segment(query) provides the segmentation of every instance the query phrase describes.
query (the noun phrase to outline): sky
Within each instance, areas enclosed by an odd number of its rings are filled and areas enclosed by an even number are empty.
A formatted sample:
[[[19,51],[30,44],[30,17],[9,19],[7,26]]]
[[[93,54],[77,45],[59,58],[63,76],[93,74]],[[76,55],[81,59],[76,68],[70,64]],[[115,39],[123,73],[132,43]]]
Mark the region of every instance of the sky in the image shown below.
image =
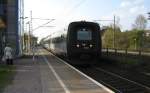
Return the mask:
[[[75,21],[79,21],[84,20],[88,21],[103,20],[111,20],[109,21],[96,21],[102,26],[108,25],[114,22],[112,21],[115,15],[116,18],[116,21],[120,26],[122,30],[128,30],[132,29],[132,24],[134,24],[134,22],[137,16],[140,14],[144,15],[147,19],[148,15],[149,14],[146,13],[150,11],[150,0],[24,0],[24,11],[25,17],[30,17],[30,11],[32,11],[32,18],[52,19],[56,19],[46,25],[48,27],[40,27],[39,29],[33,30],[33,34],[41,39],[42,38],[53,33],[62,29],[67,28],[67,26],[70,22]],[[45,20],[33,19],[32,22],[32,28],[34,29],[38,27],[43,24],[47,23],[50,20]],[[30,19],[28,18],[24,20],[26,22]],[[28,28],[28,26],[26,23],[26,27]],[[150,27],[150,25],[147,26]]]

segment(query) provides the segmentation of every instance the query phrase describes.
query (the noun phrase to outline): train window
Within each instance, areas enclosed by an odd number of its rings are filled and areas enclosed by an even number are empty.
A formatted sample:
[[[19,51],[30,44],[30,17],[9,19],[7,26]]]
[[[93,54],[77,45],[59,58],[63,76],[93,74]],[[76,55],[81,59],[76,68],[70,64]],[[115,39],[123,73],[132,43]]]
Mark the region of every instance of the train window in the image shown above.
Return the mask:
[[[91,30],[87,29],[80,29],[78,30],[77,31],[77,40],[92,40],[92,34]]]

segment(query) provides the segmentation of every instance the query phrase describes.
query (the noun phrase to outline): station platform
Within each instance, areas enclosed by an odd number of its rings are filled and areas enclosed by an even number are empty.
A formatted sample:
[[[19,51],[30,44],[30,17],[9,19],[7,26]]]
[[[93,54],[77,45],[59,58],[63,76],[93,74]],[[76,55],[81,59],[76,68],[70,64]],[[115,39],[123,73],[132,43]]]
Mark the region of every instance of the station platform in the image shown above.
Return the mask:
[[[3,93],[114,93],[113,91],[106,87],[89,77],[70,65],[65,62],[52,54],[43,49],[41,49],[39,48],[35,54],[35,55],[33,58],[30,54],[30,56],[26,56],[19,59],[14,62],[14,66],[16,66],[16,74],[14,78],[13,83],[6,88]]]

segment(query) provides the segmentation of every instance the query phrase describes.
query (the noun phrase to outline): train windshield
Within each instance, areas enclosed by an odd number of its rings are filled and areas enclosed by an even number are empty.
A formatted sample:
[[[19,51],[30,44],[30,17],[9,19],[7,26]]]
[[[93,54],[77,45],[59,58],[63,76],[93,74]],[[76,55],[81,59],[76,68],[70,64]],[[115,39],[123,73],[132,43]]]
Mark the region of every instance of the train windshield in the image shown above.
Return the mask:
[[[77,32],[77,40],[92,40],[92,33],[90,29],[78,29]]]

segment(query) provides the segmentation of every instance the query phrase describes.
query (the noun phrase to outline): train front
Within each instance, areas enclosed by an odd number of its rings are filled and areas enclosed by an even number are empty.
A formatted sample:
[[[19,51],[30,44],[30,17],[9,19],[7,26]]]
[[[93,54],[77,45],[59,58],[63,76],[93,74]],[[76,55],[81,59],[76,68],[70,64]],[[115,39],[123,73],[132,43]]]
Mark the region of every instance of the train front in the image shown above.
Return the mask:
[[[86,55],[86,56],[88,55],[94,57],[92,56],[96,57],[94,56],[100,56],[101,52],[101,41],[100,28],[98,24],[93,22],[90,22],[82,21],[80,22],[74,22],[70,24],[68,28],[68,32],[67,37],[68,35],[67,42],[67,52],[69,57],[77,57],[77,56],[81,57]]]

